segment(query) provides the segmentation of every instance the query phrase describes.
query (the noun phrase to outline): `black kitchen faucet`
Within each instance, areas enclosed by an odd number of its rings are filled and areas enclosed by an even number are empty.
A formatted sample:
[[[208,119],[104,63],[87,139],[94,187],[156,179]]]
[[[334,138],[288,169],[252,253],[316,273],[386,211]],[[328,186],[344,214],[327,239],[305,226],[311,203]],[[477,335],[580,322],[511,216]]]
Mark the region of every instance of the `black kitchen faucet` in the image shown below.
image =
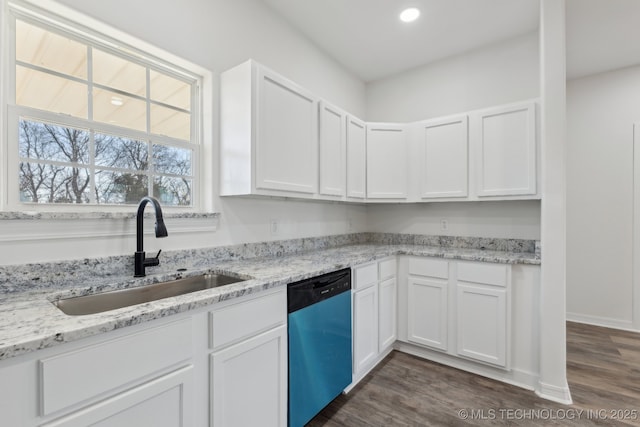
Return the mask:
[[[134,256],[134,277],[141,277],[145,276],[145,268],[147,267],[159,265],[159,257],[161,250],[158,253],[154,258],[146,259],[143,247],[143,225],[144,211],[146,204],[150,202],[154,206],[156,220],[155,227],[155,234],[157,238],[167,237],[168,233],[162,217],[162,210],[159,201],[152,197],[146,196],[141,199],[138,208],[136,222],[136,231],[137,247]]]

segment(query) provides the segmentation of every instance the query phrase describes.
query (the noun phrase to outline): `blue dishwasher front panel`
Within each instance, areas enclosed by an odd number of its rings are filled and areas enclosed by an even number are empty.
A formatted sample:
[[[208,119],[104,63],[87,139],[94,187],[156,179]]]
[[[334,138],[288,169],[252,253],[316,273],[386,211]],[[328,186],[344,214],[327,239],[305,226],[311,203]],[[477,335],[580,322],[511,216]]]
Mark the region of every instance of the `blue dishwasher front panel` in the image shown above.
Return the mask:
[[[352,345],[351,292],[347,291],[288,314],[289,357],[289,427],[302,427],[345,389],[352,381]]]

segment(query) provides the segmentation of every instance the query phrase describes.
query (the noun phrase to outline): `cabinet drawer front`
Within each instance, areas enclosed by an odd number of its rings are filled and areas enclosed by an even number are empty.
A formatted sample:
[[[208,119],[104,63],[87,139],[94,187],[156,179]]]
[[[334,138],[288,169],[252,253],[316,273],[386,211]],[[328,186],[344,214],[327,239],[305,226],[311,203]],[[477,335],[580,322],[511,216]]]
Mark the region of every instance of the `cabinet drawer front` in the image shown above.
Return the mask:
[[[508,273],[510,266],[503,264],[479,263],[466,263],[460,262],[458,265],[458,280],[466,282],[486,284],[495,286],[506,287],[508,280]]]
[[[369,264],[353,268],[353,289],[356,290],[363,289],[377,283],[378,279],[378,266],[376,262]]]
[[[74,404],[79,403],[148,376],[163,369],[191,358],[193,352],[191,318],[88,347],[40,361],[41,387],[41,414],[47,415]]]
[[[409,263],[409,274],[423,276],[445,279],[449,278],[449,262],[444,260],[425,258],[410,258]]]
[[[252,336],[286,322],[287,310],[286,289],[272,294],[260,297],[210,312],[210,345],[213,350]]]
[[[396,276],[396,258],[389,259],[383,260],[379,262],[379,280],[385,280]]]
[[[78,427],[95,426],[106,427],[113,426],[117,427],[130,426],[191,426],[193,409],[190,405],[192,401],[192,387],[194,366],[190,365],[114,396],[82,410],[76,411],[65,417],[46,424],[41,427]]]

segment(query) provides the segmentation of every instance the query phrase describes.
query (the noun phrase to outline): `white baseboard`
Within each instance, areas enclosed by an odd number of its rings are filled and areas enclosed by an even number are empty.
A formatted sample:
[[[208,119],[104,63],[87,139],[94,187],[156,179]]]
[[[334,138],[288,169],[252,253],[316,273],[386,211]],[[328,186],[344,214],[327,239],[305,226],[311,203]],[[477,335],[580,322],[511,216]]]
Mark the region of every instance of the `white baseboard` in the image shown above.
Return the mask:
[[[572,400],[568,386],[560,387],[540,382],[537,373],[527,371],[513,367],[509,370],[495,368],[459,358],[443,353],[400,341],[396,341],[394,345],[381,353],[371,364],[368,368],[354,376],[353,381],[342,393],[348,393],[374,368],[394,349],[409,354],[445,365],[512,385],[535,392],[539,397],[563,404],[571,404]]]
[[[562,387],[556,386],[539,382],[537,388],[536,393],[539,397],[559,403],[568,405],[573,404],[568,384]]]
[[[537,374],[518,369],[513,367],[509,370],[504,370],[499,368],[495,368],[485,365],[455,357],[444,353],[424,348],[408,343],[397,341],[395,344],[395,348],[400,351],[458,369],[499,381],[532,391],[537,389],[539,379]]]
[[[567,320],[569,321],[603,327],[635,332],[640,332],[640,330],[633,327],[633,322],[624,320],[610,318],[597,316],[586,315],[568,312],[566,315]]]
[[[388,355],[394,350],[394,346],[392,345],[384,350],[376,357],[374,361],[372,361],[370,366],[366,368],[362,371],[357,374],[358,375],[354,374],[352,383],[343,391],[344,395],[348,393],[372,370]]]

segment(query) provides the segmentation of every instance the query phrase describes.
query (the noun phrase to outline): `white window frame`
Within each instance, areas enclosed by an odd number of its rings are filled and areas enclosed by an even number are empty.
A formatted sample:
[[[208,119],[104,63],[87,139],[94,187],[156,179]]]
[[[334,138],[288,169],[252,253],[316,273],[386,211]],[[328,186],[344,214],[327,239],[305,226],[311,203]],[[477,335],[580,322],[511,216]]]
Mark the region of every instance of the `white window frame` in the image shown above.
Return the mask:
[[[204,159],[212,159],[213,118],[212,73],[204,68],[178,57],[150,44],[51,0],[2,0],[0,11],[0,44],[2,52],[0,75],[0,136],[0,167],[0,211],[101,212],[131,212],[132,205],[75,204],[47,204],[25,203],[19,201],[17,168],[19,164],[16,119],[28,109],[15,105],[15,63],[11,60],[15,49],[15,16],[43,23],[45,27],[51,26],[72,32],[84,42],[99,47],[112,45],[137,56],[146,64],[155,65],[164,70],[168,69],[179,75],[185,75],[196,79],[191,117],[192,141],[197,142],[192,161],[192,206],[166,206],[167,210],[174,212],[213,212],[213,193],[207,190],[213,182],[213,165]],[[120,134],[114,126],[92,122],[91,128],[112,134]],[[65,118],[65,124],[86,127],[87,120]],[[38,114],[37,119],[55,121],[56,113]],[[166,141],[177,148],[181,144],[167,137],[153,137],[159,142]],[[187,148],[195,148],[190,142]]]

